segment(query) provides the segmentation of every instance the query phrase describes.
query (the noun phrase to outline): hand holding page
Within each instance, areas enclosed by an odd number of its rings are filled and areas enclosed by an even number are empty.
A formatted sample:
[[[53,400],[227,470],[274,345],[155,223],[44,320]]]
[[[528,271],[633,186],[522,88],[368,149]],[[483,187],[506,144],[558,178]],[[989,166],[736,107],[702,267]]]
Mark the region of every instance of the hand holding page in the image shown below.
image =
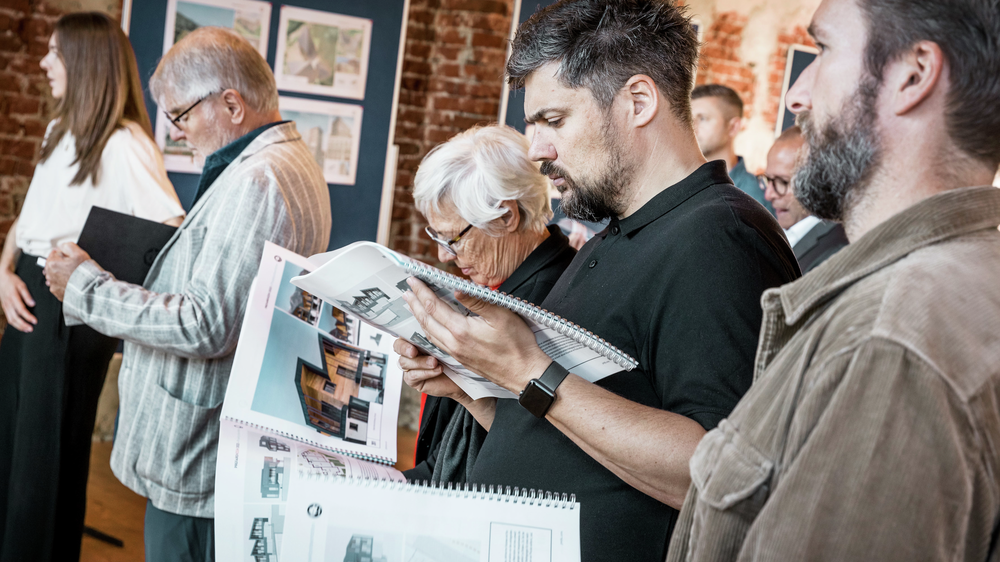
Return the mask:
[[[362,321],[378,327],[406,340],[438,359],[447,373],[473,400],[489,396],[513,398],[513,394],[467,369],[447,353],[431,343],[403,299],[402,294],[410,289],[405,280],[412,276],[418,277],[440,298],[455,310],[466,315],[472,314],[454,298],[452,291],[456,290],[487,302],[507,308],[519,314],[531,327],[537,342],[550,357],[575,374],[593,382],[620,371],[635,368],[635,361],[604,340],[587,331],[532,304],[454,276],[370,242],[358,242],[322,256],[326,262],[312,273],[291,279],[293,284],[356,314]]]

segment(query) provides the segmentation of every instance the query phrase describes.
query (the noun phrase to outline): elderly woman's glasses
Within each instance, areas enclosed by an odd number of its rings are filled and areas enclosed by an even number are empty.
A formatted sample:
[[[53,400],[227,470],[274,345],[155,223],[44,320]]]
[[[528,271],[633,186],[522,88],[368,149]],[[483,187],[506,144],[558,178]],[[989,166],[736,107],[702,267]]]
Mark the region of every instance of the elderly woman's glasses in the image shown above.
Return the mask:
[[[761,190],[766,192],[767,188],[770,186],[778,197],[782,197],[789,192],[790,183],[782,178],[772,177],[762,175],[757,176],[758,184]]]
[[[474,227],[471,223],[456,236],[450,239],[443,238],[439,233],[429,226],[425,227],[425,231],[429,237],[447,252],[453,256],[457,256],[457,245],[468,232]]]

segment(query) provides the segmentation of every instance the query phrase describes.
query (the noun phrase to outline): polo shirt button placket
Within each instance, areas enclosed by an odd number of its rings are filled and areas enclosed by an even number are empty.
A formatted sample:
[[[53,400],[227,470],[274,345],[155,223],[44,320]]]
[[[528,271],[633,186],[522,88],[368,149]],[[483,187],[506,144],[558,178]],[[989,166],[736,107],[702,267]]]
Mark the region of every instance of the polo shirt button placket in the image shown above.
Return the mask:
[[[597,264],[597,260],[592,260],[589,264],[589,268],[594,268]]]
[[[620,231],[619,225],[615,225],[611,227],[610,231],[612,235],[618,235]]]

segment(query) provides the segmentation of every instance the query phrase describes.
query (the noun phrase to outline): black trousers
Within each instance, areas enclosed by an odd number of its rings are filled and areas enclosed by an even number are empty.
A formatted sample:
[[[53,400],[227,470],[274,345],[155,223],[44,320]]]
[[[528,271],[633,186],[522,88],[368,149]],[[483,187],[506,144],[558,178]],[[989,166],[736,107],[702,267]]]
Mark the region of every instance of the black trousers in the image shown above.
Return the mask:
[[[0,342],[0,562],[78,561],[85,513],[91,442],[98,401],[110,360],[117,346],[117,340],[104,336],[85,326],[67,327],[63,320],[61,304],[47,289],[42,271],[33,256],[21,255],[16,270],[37,304],[30,310],[39,320],[32,333],[23,333],[11,327],[6,329]]]

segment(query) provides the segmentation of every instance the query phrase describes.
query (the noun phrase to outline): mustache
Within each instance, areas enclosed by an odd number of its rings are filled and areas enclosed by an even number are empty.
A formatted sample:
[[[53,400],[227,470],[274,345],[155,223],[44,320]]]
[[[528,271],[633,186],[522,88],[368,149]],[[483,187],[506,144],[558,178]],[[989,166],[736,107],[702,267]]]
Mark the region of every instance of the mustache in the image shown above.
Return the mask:
[[[546,160],[541,163],[540,170],[541,174],[548,176],[553,175],[562,176],[560,177],[568,178],[568,173],[560,167],[556,165],[551,161]]]

